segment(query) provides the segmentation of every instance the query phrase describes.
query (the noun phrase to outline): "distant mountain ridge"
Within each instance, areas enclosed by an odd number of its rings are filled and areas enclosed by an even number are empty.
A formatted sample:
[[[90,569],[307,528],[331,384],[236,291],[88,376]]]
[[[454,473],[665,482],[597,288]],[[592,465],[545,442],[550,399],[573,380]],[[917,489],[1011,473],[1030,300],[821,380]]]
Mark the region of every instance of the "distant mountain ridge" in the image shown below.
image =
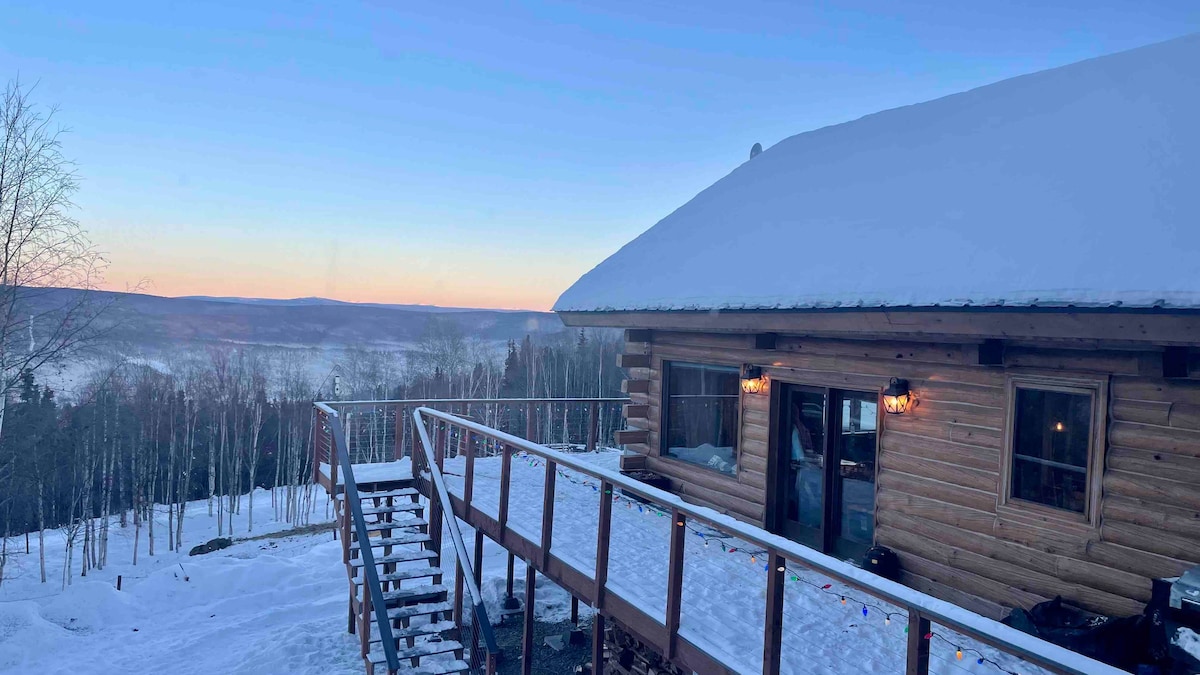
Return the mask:
[[[345,301],[313,296],[287,299],[253,298],[230,296],[174,296],[170,299],[195,300],[241,304],[281,306],[324,306],[335,305],[433,312],[442,313],[477,312],[483,311],[506,312],[521,312],[534,310],[449,307],[423,304],[400,304]]]
[[[431,319],[454,321],[466,336],[492,341],[518,340],[529,334],[559,333],[565,329],[559,317],[546,312],[351,303],[320,298],[300,298],[293,300],[223,298],[165,297],[145,294],[104,291],[85,291],[99,303],[108,305],[98,321],[111,341],[152,350],[201,347],[207,344],[231,344],[327,348],[393,348],[418,341]],[[40,292],[33,303],[59,304],[79,290],[60,289]]]

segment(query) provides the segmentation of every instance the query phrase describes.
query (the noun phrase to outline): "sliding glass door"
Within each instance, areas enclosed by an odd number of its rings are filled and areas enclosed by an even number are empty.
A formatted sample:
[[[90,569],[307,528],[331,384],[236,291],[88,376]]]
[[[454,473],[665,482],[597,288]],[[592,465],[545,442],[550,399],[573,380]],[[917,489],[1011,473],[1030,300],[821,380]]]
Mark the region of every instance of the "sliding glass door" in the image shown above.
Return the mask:
[[[782,385],[779,401],[780,422],[775,449],[774,522],[779,533],[821,551],[849,558],[859,558],[873,543],[874,521],[875,470],[877,450],[877,394],[787,385]]]

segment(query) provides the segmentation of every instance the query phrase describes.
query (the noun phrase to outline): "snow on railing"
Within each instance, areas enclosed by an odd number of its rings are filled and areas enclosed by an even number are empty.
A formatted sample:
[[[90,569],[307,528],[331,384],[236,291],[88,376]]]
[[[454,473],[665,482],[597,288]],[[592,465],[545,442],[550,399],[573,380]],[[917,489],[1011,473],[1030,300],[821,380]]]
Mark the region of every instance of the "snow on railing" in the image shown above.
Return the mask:
[[[656,646],[669,658],[679,657],[686,646],[691,656],[697,652],[727,668],[731,666],[681,635],[679,629],[683,589],[683,542],[690,522],[700,523],[766,552],[767,596],[762,648],[764,673],[775,675],[780,672],[784,580],[790,563],[799,564],[908,612],[906,658],[909,675],[928,675],[931,621],[971,637],[987,645],[1057,673],[1076,675],[1122,675],[1122,671],[847,563],[705,507],[687,503],[675,495],[522,438],[446,412],[423,407],[412,412],[424,442],[428,443],[430,422],[434,425],[432,449],[439,466],[456,430],[458,454],[465,455],[466,465],[461,503],[470,524],[478,527],[486,524],[473,522],[472,498],[476,439],[500,448],[502,458],[496,531],[503,546],[512,530],[507,526],[512,458],[518,451],[545,462],[546,480],[543,490],[543,513],[552,513],[555,496],[555,475],[561,468],[589,476],[599,481],[598,519],[595,573],[587,579],[600,626],[606,613],[621,618],[619,611],[632,611],[628,603],[610,604],[606,588],[613,501],[619,492],[651,502],[669,512],[675,525],[671,531],[664,633]],[[531,560],[545,572],[550,565],[554,517],[542,517],[541,543],[522,542],[525,548],[534,550]]]

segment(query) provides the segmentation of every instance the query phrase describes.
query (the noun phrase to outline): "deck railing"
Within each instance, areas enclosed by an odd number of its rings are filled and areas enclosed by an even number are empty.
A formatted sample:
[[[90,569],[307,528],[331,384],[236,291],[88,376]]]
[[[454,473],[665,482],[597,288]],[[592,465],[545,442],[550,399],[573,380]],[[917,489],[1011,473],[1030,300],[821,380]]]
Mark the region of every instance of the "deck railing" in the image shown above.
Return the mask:
[[[485,607],[476,571],[483,561],[476,559],[473,569],[457,518],[453,516],[452,503],[435,452],[435,446],[424,426],[417,424],[416,428],[419,451],[414,453],[414,474],[418,491],[430,497],[429,530],[435,550],[442,551],[441,540],[444,520],[452,541],[456,562],[454,605],[454,621],[460,628],[460,639],[470,635],[468,655],[472,673],[476,675],[495,675],[498,665],[500,653]],[[470,598],[470,606],[464,609],[464,601]],[[449,519],[443,518],[446,512],[450,513]]]
[[[440,465],[449,450],[466,457],[462,495],[453,497],[457,511],[476,529],[487,533],[511,551],[516,550],[534,566],[564,584],[572,593],[589,600],[598,611],[595,620],[602,635],[604,615],[615,616],[666,655],[699,672],[729,671],[728,664],[680,634],[680,610],[684,600],[684,540],[688,525],[698,523],[765,552],[766,598],[762,640],[762,673],[775,675],[781,672],[785,574],[792,565],[811,570],[891,605],[907,613],[906,675],[929,674],[931,621],[1056,673],[1075,675],[1119,675],[1123,672],[854,566],[705,507],[688,504],[676,496],[537,443],[444,411],[423,407],[412,412],[424,445],[433,444],[434,461]],[[609,558],[613,503],[618,493],[654,503],[672,517],[664,622],[609,591]],[[555,477],[563,469],[590,477],[596,485],[598,518],[595,570],[591,576],[563,564],[553,553]],[[541,541],[530,540],[508,527],[512,457],[520,452],[545,464]],[[502,455],[498,513],[494,519],[471,505],[476,479],[477,445]],[[593,663],[603,663],[603,642],[593,639]]]
[[[615,447],[614,433],[624,427],[621,405],[629,403],[628,398],[506,398],[502,399],[430,399],[363,401],[327,401],[320,405],[337,412],[346,433],[348,453],[354,464],[390,461],[407,457],[415,458],[414,447],[417,437],[411,413],[421,407],[444,411],[553,448],[591,451],[598,447]],[[321,431],[325,411],[318,405],[314,410],[314,429],[318,430],[313,445],[313,480],[319,482],[322,463],[326,465],[333,485],[337,485],[338,459],[335,454],[337,449]]]

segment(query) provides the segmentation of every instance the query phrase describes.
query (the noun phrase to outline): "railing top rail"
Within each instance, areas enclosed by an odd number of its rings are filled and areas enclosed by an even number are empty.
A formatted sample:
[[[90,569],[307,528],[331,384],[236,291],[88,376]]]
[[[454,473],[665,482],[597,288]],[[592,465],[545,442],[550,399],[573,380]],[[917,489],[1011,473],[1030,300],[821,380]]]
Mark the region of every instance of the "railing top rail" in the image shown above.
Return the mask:
[[[1128,675],[1123,671],[1058,646],[898,583],[888,580],[836,558],[822,554],[791,540],[750,525],[709,508],[688,503],[676,495],[629,478],[617,472],[590,464],[575,457],[451,414],[425,407],[414,410],[414,418],[419,422],[421,416],[430,416],[496,440],[509,446],[552,461],[558,465],[592,476],[661,505],[676,509],[691,518],[705,522],[725,532],[799,562],[839,580],[861,588],[894,605],[915,609],[928,619],[974,636],[1027,660],[1075,675]]]
[[[470,561],[457,519],[454,514],[451,500],[442,474],[433,454],[433,445],[418,411],[428,408],[418,408],[413,414],[414,426],[419,437],[435,493],[431,498],[439,500],[449,517],[446,521],[461,569],[468,572],[472,572]],[[464,585],[475,609],[482,612],[483,604],[482,594],[474,579],[474,574],[468,573],[462,575]],[[495,653],[500,651],[489,626],[480,626],[488,651]]]
[[[418,404],[467,403],[479,404],[490,403],[553,403],[557,402],[570,403],[608,403],[629,402],[629,397],[545,397],[541,398],[467,398],[401,399],[334,401],[323,401],[313,404],[331,411],[333,406],[356,406],[404,404],[412,405]]]

